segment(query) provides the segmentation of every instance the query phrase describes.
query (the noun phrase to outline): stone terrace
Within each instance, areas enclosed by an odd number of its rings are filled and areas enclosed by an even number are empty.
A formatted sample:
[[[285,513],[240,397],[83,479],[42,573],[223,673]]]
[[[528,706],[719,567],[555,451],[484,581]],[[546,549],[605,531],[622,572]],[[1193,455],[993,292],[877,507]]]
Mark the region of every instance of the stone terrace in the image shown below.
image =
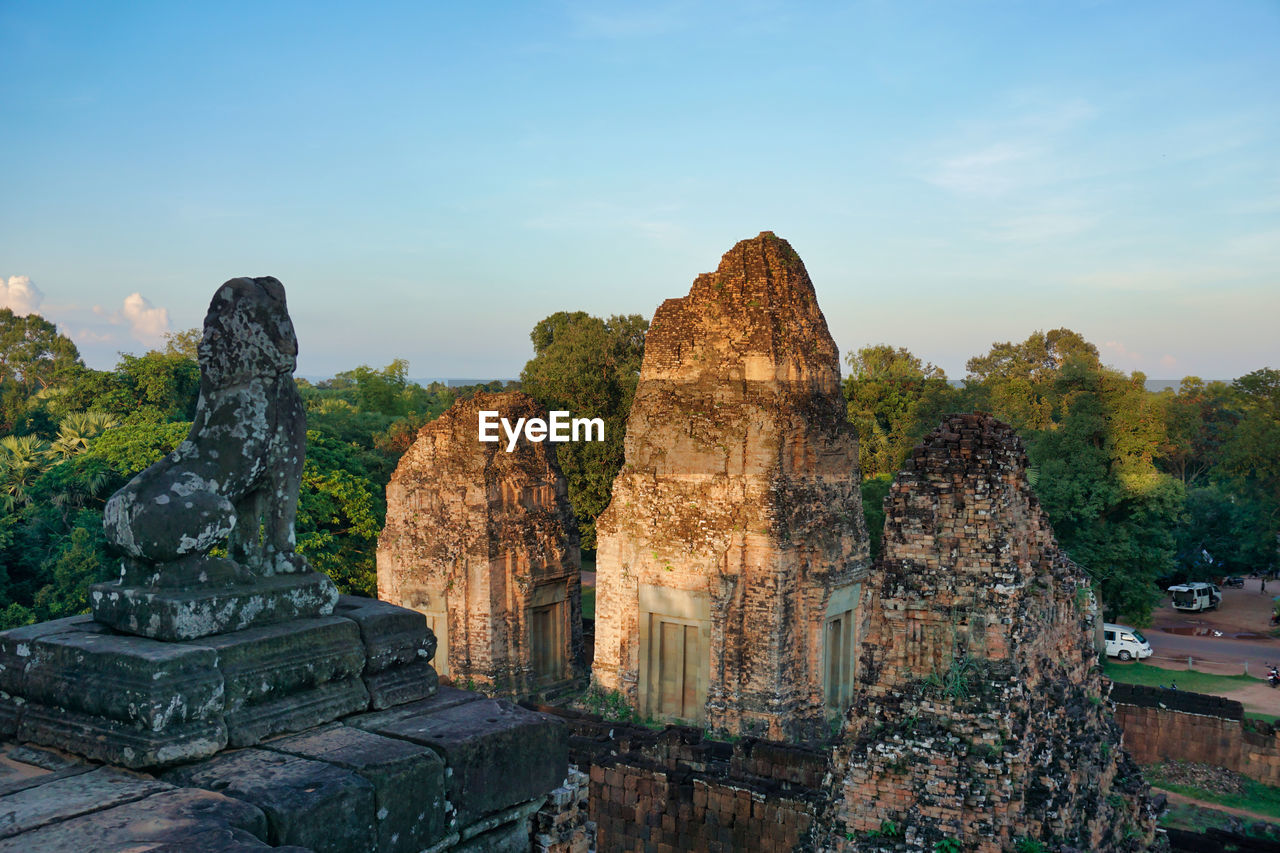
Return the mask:
[[[434,697],[385,711],[360,714],[309,731],[277,737],[252,748],[225,751],[205,760],[148,773],[101,765],[50,748],[8,743],[0,746],[0,851],[84,852],[100,850],[247,851],[270,848],[339,853],[413,853],[423,850],[529,851],[530,818],[546,804],[547,793],[563,786],[567,773],[567,727],[542,714],[472,693],[442,687]]]

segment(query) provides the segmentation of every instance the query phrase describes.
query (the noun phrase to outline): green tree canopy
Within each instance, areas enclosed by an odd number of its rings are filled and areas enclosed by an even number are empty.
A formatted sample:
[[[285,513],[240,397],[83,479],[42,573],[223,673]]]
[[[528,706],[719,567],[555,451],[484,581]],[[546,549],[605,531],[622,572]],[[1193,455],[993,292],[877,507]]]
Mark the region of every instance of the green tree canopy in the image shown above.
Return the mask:
[[[974,408],[995,413],[1019,430],[1048,430],[1054,420],[1053,402],[1048,387],[1067,363],[1074,360],[1091,369],[1101,368],[1097,348],[1070,329],[1056,329],[1046,333],[1038,330],[1021,343],[995,343],[986,355],[974,357],[967,362],[966,395]]]
[[[36,314],[18,316],[10,308],[0,308],[0,432],[9,432],[27,406],[29,399],[37,392],[68,380],[84,365],[72,340],[58,332],[55,326]]]
[[[921,360],[905,349],[880,344],[861,348],[847,357],[850,373],[843,384],[849,418],[859,434],[859,466],[863,479],[884,475],[891,475],[898,470],[914,445],[928,433],[947,413],[960,407],[959,393],[950,387],[942,370]]]
[[[535,354],[521,373],[521,388],[549,410],[567,410],[573,417],[602,418],[605,424],[605,441],[558,444],[557,458],[568,485],[568,494],[581,531],[583,549],[595,549],[595,519],[609,504],[613,481],[623,464],[625,428],[641,367],[648,321],[640,315],[612,316],[607,321],[581,312],[558,312],[540,321],[530,334]]]
[[[1128,376],[1098,365],[1093,359],[1068,359],[1051,382],[1042,378],[1043,402],[1052,419],[1043,429],[1024,431],[1030,463],[1038,470],[1036,489],[1061,545],[1096,581],[1105,611],[1144,624],[1159,593],[1156,581],[1175,571],[1175,529],[1181,518],[1185,492],[1181,482],[1155,468],[1154,459],[1166,439],[1161,402],[1145,390],[1145,379],[1140,373]]]
[[[199,365],[194,359],[182,354],[152,350],[141,356],[123,353],[113,371],[88,370],[81,372],[58,403],[60,410],[73,411],[91,410],[106,413],[122,421],[189,421],[193,418],[199,393],[200,377]]]

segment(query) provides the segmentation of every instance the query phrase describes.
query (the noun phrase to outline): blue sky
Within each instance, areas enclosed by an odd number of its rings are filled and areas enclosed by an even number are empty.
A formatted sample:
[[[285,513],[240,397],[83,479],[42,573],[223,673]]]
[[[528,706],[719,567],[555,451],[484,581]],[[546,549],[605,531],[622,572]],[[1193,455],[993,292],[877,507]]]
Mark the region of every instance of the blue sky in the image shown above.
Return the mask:
[[[233,275],[275,275],[285,283],[301,346],[299,373],[315,375],[407,357],[411,376],[516,376],[531,352],[528,331],[555,310],[651,314],[663,299],[680,295],[736,241],[769,229],[788,239],[804,259],[841,352],[878,341],[905,347],[959,379],[967,358],[1040,329],[1070,326],[1098,344],[1108,364],[1156,377],[1234,377],[1280,359],[1280,2],[1245,2],[492,3],[88,2],[4,0],[0,4],[0,304],[43,313],[76,341],[91,366],[110,367],[119,351],[144,352],[163,331],[199,326],[214,288]]]

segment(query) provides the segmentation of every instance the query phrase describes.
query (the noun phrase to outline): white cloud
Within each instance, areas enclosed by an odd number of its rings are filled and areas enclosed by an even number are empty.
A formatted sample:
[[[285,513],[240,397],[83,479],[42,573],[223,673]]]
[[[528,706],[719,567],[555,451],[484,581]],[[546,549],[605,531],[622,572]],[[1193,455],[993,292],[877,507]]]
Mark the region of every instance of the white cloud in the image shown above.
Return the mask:
[[[32,283],[28,276],[22,275],[10,276],[6,279],[0,277],[0,307],[9,308],[18,316],[24,316],[36,312],[43,300],[44,296],[37,286]]]
[[[1141,354],[1130,350],[1122,343],[1117,341],[1107,341],[1101,347],[1104,356],[1109,356],[1108,361],[1114,365],[1122,368],[1127,367],[1131,369],[1141,364],[1144,360]]]
[[[686,28],[689,24],[689,10],[681,2],[638,6],[622,3],[589,3],[575,2],[568,5],[565,10],[573,30],[577,36],[587,38],[620,39],[653,37],[663,35]]]
[[[934,154],[925,158],[924,180],[958,195],[997,197],[1062,182],[1069,174],[1070,134],[1096,117],[1097,111],[1091,104],[1079,99],[1051,102],[1041,98],[1018,96],[1013,104],[995,108],[991,117],[967,122],[955,128],[934,145]]]
[[[136,340],[151,346],[156,346],[163,342],[164,335],[170,330],[170,323],[167,309],[155,307],[141,293],[136,292],[125,298],[121,312],[124,319],[128,321],[131,333]]]
[[[1090,230],[1097,222],[1096,218],[1084,210],[1083,205],[1055,202],[1046,204],[1039,209],[1032,208],[993,224],[992,235],[994,239],[1010,242],[1038,242],[1054,240],[1072,236]]]
[[[108,332],[101,333],[88,328],[82,328],[76,333],[72,335],[74,341],[78,344],[90,344],[107,343],[115,340],[115,336]]]
[[[945,189],[962,194],[997,195],[1010,191],[1023,183],[1023,170],[1039,153],[1029,146],[1007,143],[998,143],[944,159],[930,177],[931,182]]]

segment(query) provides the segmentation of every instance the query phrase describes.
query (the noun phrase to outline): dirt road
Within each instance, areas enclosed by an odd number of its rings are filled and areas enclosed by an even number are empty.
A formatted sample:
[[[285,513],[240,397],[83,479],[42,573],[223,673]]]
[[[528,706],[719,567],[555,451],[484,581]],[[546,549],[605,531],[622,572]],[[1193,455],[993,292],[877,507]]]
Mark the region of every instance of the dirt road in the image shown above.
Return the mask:
[[[1261,593],[1259,579],[1246,579],[1244,589],[1223,589],[1223,602],[1217,610],[1189,613],[1174,610],[1168,602],[1154,612],[1152,626],[1145,633],[1156,655],[1155,665],[1185,668],[1187,657],[1221,666],[1196,666],[1196,668],[1223,674],[1240,674],[1247,662],[1249,675],[1264,676],[1266,663],[1280,663],[1280,641],[1271,636],[1272,594],[1280,595],[1280,582],[1272,582],[1270,591]]]
[[[1265,593],[1261,592],[1259,579],[1247,578],[1243,589],[1223,589],[1223,601],[1218,610],[1194,613],[1175,611],[1168,602],[1153,613],[1152,627],[1143,631],[1156,654],[1148,663],[1173,670],[1186,670],[1189,655],[1196,670],[1221,674],[1240,674],[1248,663],[1248,674],[1263,678],[1267,662],[1280,665],[1280,640],[1271,636],[1272,595],[1280,595],[1280,581],[1269,582]],[[1264,681],[1219,694],[1242,702],[1246,711],[1280,716],[1280,689],[1272,689]]]

